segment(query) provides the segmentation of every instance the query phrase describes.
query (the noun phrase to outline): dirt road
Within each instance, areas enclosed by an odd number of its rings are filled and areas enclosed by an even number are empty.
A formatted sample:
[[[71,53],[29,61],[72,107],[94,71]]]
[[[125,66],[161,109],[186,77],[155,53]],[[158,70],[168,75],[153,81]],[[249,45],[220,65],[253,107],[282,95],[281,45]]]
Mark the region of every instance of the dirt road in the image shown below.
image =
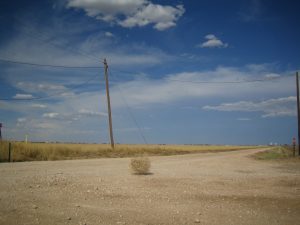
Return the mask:
[[[142,224],[181,224],[205,224],[209,225],[250,224],[256,225],[271,224],[293,225],[300,224],[300,164],[293,162],[268,162],[255,160],[248,156],[260,150],[255,149],[231,152],[209,153],[164,157],[151,157],[152,166],[151,170],[152,174],[145,176],[132,175],[129,170],[130,159],[100,159],[44,162],[0,163],[0,224],[6,225],[13,224],[19,225],[32,224],[72,224],[76,225],[83,224],[89,225],[104,224],[125,224],[129,225]]]

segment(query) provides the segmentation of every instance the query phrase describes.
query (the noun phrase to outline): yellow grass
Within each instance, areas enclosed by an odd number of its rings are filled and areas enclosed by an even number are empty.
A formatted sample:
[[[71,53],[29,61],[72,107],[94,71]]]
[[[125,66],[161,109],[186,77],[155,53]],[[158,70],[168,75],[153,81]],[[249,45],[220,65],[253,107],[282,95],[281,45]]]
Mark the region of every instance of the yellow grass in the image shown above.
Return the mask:
[[[208,145],[135,145],[121,144],[116,146],[113,151],[108,144],[72,144],[50,143],[34,143],[12,142],[12,157],[13,161],[30,161],[53,160],[78,159],[91,158],[136,157],[134,156],[150,155],[168,155],[183,154],[203,152],[211,152],[228,151],[246,149],[257,148],[257,146],[230,146]],[[7,161],[8,157],[8,142],[2,141],[0,144],[0,161]]]

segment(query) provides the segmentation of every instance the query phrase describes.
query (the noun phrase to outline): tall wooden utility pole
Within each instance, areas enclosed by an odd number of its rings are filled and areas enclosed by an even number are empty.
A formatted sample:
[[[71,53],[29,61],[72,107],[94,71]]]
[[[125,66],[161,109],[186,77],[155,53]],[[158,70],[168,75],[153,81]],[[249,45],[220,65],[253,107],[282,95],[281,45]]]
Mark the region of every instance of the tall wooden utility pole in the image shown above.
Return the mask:
[[[2,123],[0,123],[0,141],[2,141],[2,132],[1,134]]]
[[[296,72],[296,79],[297,95],[297,111],[298,127],[298,154],[300,157],[300,146],[299,142],[300,140],[300,111],[299,96],[299,79],[298,72]]]
[[[104,65],[105,75],[106,87],[107,103],[108,110],[109,122],[109,127],[110,141],[112,149],[114,149],[114,142],[112,126],[112,118],[111,109],[110,100],[109,89],[108,72],[108,65],[106,59],[104,59]]]

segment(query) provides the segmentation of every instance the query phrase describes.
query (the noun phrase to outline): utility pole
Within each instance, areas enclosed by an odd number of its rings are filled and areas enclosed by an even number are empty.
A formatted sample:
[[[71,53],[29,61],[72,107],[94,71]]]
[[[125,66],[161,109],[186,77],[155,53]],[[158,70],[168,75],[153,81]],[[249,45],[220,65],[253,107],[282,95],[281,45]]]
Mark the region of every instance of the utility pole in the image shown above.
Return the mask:
[[[1,130],[2,126],[2,123],[0,123],[0,141],[2,141],[2,134]]]
[[[298,127],[298,154],[300,157],[300,143],[299,145],[300,137],[300,111],[299,96],[299,76],[297,71],[296,73],[296,79],[297,95],[297,111]]]
[[[108,110],[109,122],[109,127],[110,141],[112,149],[114,149],[114,142],[112,126],[112,118],[111,109],[110,100],[109,89],[108,72],[108,65],[106,59],[104,59],[104,67],[106,86],[107,103]]]

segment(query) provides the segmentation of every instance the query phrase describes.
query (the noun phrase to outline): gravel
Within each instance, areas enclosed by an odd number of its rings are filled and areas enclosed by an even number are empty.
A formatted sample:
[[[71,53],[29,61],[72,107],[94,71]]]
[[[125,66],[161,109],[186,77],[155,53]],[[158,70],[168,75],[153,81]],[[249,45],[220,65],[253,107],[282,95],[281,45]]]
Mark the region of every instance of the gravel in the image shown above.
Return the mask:
[[[190,155],[151,157],[151,174],[134,176],[129,169],[130,159],[99,159],[44,162],[0,163],[0,224],[46,224],[106,224],[154,225],[165,224],[196,224],[222,225],[237,224],[241,225],[256,224],[264,225],[273,224],[280,225],[297,224],[300,210],[300,166],[299,161],[257,161],[248,156],[263,149],[230,152],[208,153]]]

